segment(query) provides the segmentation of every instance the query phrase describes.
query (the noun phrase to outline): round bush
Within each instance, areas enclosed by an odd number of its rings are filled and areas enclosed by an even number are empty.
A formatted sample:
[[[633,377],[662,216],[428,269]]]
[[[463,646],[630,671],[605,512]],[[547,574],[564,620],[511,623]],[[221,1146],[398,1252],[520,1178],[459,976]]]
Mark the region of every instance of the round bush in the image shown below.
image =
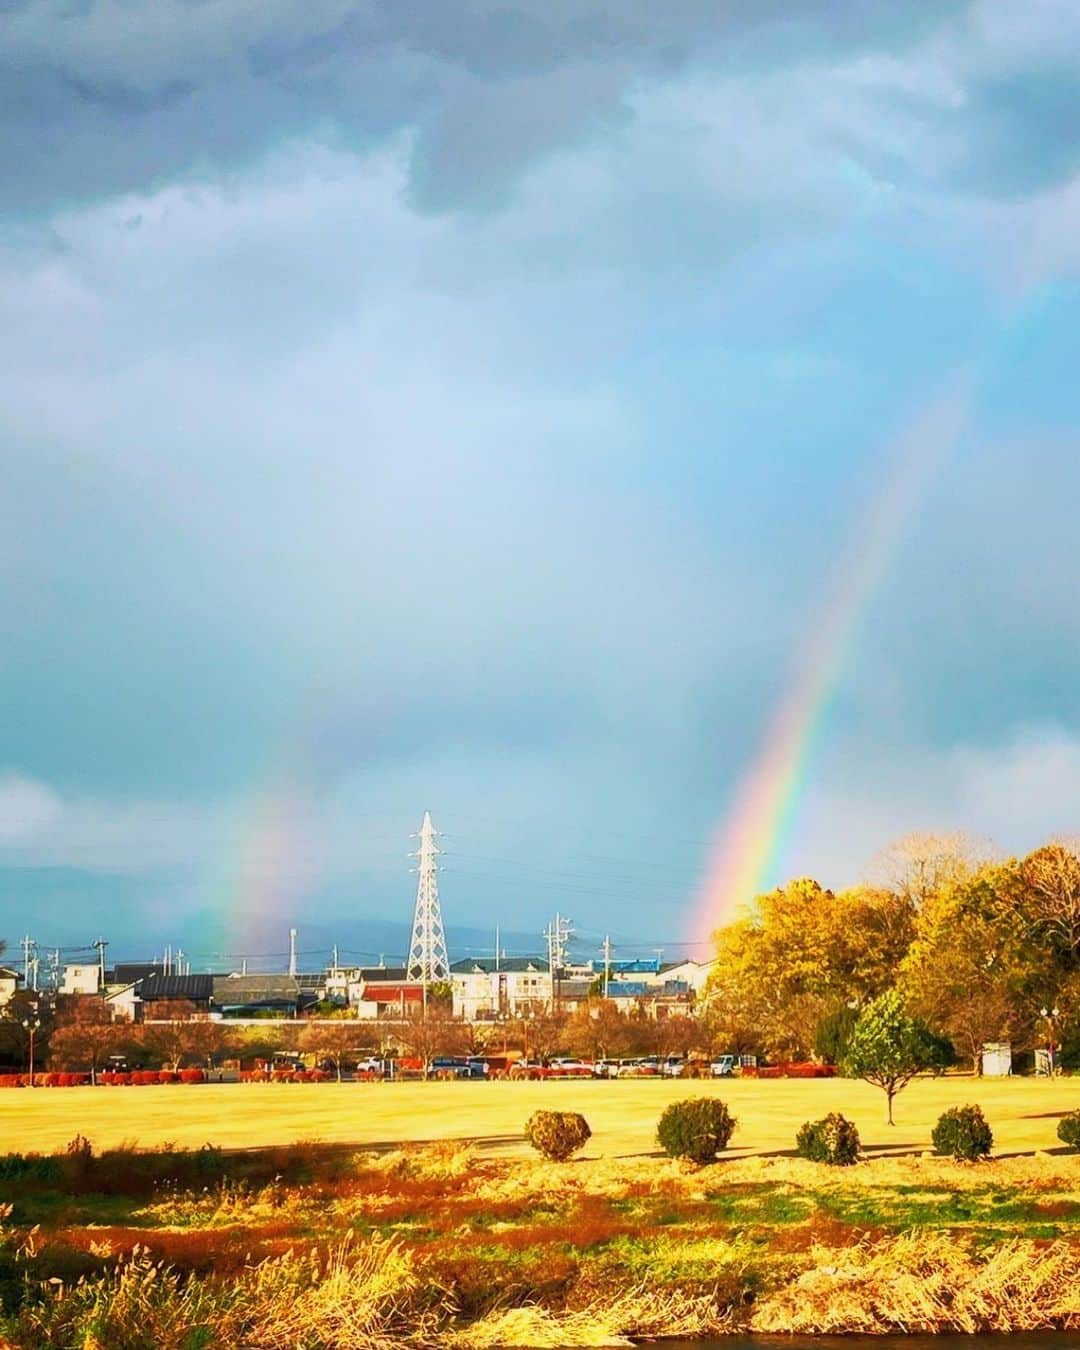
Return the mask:
[[[831,1113],[818,1121],[806,1122],[799,1130],[796,1137],[796,1147],[799,1155],[812,1161],[835,1165],[852,1165],[858,1160],[860,1149],[859,1135],[854,1124],[838,1113]]]
[[[670,1104],[663,1113],[657,1126],[657,1140],[669,1157],[686,1158],[701,1164],[712,1162],[719,1151],[726,1147],[737,1123],[724,1103],[714,1098],[705,1097],[684,1100]]]
[[[966,1161],[973,1161],[989,1155],[993,1141],[992,1132],[979,1106],[969,1105],[952,1108],[941,1115],[932,1132],[932,1139],[936,1153]]]
[[[1075,1151],[1080,1152],[1080,1111],[1074,1111],[1065,1115],[1059,1122],[1057,1129],[1057,1135],[1060,1140]]]
[[[580,1113],[538,1110],[532,1114],[526,1123],[525,1135],[529,1143],[547,1158],[558,1161],[565,1160],[582,1147],[591,1136],[591,1131],[584,1117]]]

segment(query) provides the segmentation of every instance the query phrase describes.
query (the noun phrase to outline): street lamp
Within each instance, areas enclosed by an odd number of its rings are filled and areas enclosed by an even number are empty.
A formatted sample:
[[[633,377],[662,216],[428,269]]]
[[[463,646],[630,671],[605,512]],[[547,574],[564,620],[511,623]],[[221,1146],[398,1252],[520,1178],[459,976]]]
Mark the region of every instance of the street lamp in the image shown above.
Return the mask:
[[[32,1089],[35,1085],[35,1074],[34,1057],[36,1033],[40,1027],[41,1023],[39,1018],[28,1019],[22,1019],[22,1024],[28,1033],[29,1045],[28,1049],[29,1055],[29,1085]]]
[[[1048,1055],[1050,1076],[1054,1076],[1055,1068],[1054,1061],[1055,1041],[1054,1024],[1059,1015],[1059,1010],[1056,1006],[1049,1009],[1045,1007],[1041,1008],[1041,1016],[1046,1020],[1048,1029]]]

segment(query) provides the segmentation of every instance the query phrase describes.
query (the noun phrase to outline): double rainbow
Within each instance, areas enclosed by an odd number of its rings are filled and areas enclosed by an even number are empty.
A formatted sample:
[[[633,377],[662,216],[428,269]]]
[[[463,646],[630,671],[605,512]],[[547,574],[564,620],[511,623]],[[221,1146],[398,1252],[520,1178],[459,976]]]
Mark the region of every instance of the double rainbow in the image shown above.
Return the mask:
[[[703,939],[736,916],[740,908],[776,883],[810,771],[843,671],[848,667],[864,613],[935,473],[958,441],[968,420],[972,399],[972,378],[966,371],[951,380],[942,392],[896,439],[884,454],[889,466],[885,480],[837,570],[827,602],[796,655],[786,693],[769,722],[760,748],[738,788],[730,810],[712,841],[693,915],[693,937]]]

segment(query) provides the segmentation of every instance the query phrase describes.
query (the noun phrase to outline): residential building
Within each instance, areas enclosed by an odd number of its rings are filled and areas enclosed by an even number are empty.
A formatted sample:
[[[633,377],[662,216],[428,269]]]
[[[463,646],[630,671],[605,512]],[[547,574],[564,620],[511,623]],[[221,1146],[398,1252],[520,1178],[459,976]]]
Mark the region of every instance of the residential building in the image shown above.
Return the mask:
[[[63,981],[59,993],[66,995],[76,995],[97,994],[102,988],[101,967],[98,961],[84,964],[69,964],[64,966]]]
[[[493,958],[467,958],[451,965],[451,984],[454,1014],[471,1021],[493,1020],[501,1016],[519,1016],[539,1013],[550,1009],[553,1001],[553,981],[547,960],[537,957]]]
[[[23,977],[16,971],[7,967],[0,967],[0,1008],[5,1007],[18,990]]]

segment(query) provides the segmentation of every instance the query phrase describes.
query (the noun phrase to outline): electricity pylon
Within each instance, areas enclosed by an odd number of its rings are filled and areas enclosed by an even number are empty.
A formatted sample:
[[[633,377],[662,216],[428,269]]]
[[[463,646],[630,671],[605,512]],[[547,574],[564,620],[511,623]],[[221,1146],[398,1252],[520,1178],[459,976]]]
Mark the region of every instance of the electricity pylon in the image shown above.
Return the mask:
[[[450,972],[437,881],[439,849],[435,841],[438,832],[433,827],[430,812],[425,811],[420,834],[420,847],[417,854],[419,875],[407,974],[410,980],[421,981],[426,989],[429,984],[448,980]]]

